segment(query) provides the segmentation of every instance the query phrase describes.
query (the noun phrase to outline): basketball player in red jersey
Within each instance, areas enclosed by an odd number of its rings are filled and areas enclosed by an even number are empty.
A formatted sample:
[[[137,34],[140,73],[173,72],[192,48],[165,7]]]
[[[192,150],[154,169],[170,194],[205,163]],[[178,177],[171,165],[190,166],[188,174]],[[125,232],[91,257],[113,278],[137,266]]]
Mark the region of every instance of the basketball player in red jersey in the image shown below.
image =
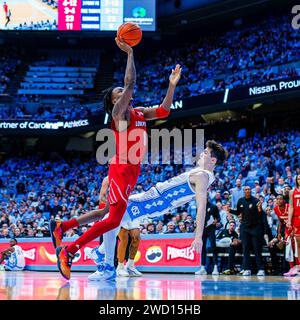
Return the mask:
[[[288,236],[292,236],[292,232],[287,226],[288,220],[289,204],[285,202],[284,197],[283,195],[279,195],[276,197],[276,201],[277,205],[274,207],[274,211],[279,220],[278,230],[277,235],[277,239],[278,241],[282,240],[282,234],[284,234],[284,240],[286,241],[288,237]],[[289,263],[291,270],[292,270],[295,265],[294,262],[289,262]],[[299,263],[298,258],[296,258],[296,265],[300,264]],[[285,275],[289,275],[290,271],[287,273],[285,273]]]
[[[8,11],[8,6],[6,2],[4,2],[3,7],[3,8],[5,12],[5,17],[7,17]]]
[[[288,218],[287,227],[293,233],[297,243],[298,255],[300,254],[300,175],[296,175],[296,186],[294,190],[290,191],[290,197]],[[297,259],[296,257],[296,266],[295,266],[286,274],[284,275],[289,276],[294,276],[300,274],[299,255]]]
[[[140,171],[140,163],[143,159],[146,148],[147,135],[146,128],[146,121],[151,120],[165,118],[169,115],[176,86],[181,76],[181,69],[180,65],[176,65],[169,78],[169,87],[165,98],[159,108],[138,108],[134,109],[131,103],[134,88],[136,80],[136,73],[132,46],[131,47],[115,38],[116,43],[121,50],[127,53],[127,64],[124,82],[124,88],[120,87],[112,88],[108,89],[104,98],[104,104],[105,110],[112,120],[112,128],[115,134],[116,144],[116,154],[110,163],[108,176],[110,189],[108,195],[109,215],[107,219],[98,222],[74,242],[70,246],[56,247],[57,262],[58,268],[64,278],[70,279],[70,274],[72,261],[77,251],[91,241],[108,231],[114,229],[119,225],[126,210],[128,198],[137,181]],[[50,230],[55,246],[55,238],[59,239],[61,234],[68,228],[76,227],[78,224],[76,218],[63,223],[59,222],[51,221],[50,226]]]

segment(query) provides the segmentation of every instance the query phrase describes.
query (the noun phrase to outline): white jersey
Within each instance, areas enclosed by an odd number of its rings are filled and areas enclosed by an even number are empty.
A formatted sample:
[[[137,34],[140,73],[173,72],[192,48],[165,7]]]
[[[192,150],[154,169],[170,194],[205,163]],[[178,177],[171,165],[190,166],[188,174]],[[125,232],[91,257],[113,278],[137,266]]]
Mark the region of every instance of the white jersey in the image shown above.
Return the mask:
[[[17,245],[16,244],[13,248],[16,250],[12,253],[11,254],[8,259],[5,259],[5,269],[7,269],[13,271],[23,270],[25,266],[25,260],[24,253],[21,247]]]
[[[195,192],[190,183],[190,174],[193,173],[204,172],[208,174],[209,179],[207,188],[212,184],[215,178],[213,173],[209,171],[201,169],[197,167],[198,168],[193,169],[178,176],[172,178],[164,182],[160,182],[146,192],[135,194],[130,196],[126,212],[122,221],[131,221],[147,217],[151,218],[160,216],[195,199]]]

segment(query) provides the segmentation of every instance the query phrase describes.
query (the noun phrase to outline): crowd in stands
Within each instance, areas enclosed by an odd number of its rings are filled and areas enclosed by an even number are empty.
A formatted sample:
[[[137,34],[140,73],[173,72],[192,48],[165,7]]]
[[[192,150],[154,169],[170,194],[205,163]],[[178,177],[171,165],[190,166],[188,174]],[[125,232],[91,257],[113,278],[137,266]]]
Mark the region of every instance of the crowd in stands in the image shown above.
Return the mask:
[[[69,161],[64,159],[54,160],[45,160],[37,156],[28,158],[9,158],[0,166],[0,196],[2,215],[2,220],[10,223],[20,221],[27,224],[34,223],[37,215],[40,213],[44,219],[60,217],[64,219],[92,209],[97,205],[99,189],[102,179],[107,175],[107,166],[98,165],[94,158],[82,161],[76,157]],[[300,173],[299,155],[300,145],[300,132],[294,131],[261,136],[258,132],[253,137],[245,138],[235,141],[233,138],[223,143],[230,154],[224,166],[216,168],[215,181],[209,190],[209,201],[218,206],[221,214],[221,222],[224,228],[226,224],[227,208],[234,207],[237,200],[232,192],[237,178],[242,186],[247,185],[251,186],[253,195],[262,201],[264,210],[270,208],[272,214],[276,194],[272,194],[269,177],[274,177],[275,189],[277,193],[281,193],[287,183],[292,189],[295,185],[295,175]],[[158,225],[158,221],[146,220],[141,229],[143,233],[170,232],[192,232],[194,227],[194,220],[196,213],[196,205],[195,201],[161,218],[162,229]],[[154,165],[148,164],[142,166],[142,170],[135,192],[147,190],[158,181],[164,181],[189,169],[188,165]],[[185,223],[185,228],[180,229],[179,222]],[[153,224],[150,231],[148,224]]]
[[[1,53],[0,62],[0,94],[6,94],[8,91],[8,86],[21,64],[20,56],[18,56],[18,53],[14,51],[16,50],[10,49],[2,51]]]
[[[0,107],[0,114],[1,118],[6,120],[10,119],[25,120],[23,119],[32,120],[61,120],[70,121],[78,119],[83,119],[92,115],[92,111],[90,106],[71,106],[67,105],[62,109],[63,102],[60,106],[52,107],[54,106],[42,106],[38,108],[36,112],[33,113],[28,111],[24,106],[20,105],[15,108],[7,107]]]
[[[207,37],[203,36],[198,42],[174,49],[170,48],[161,49],[155,54],[145,51],[144,56],[137,58],[137,86],[136,103],[147,105],[161,102],[168,84],[167,80],[172,68],[178,63],[183,66],[183,75],[176,93],[176,99],[221,91],[242,86],[262,83],[272,80],[295,76],[299,75],[299,69],[287,64],[299,60],[299,54],[300,38],[299,33],[291,28],[290,17],[272,17],[254,25]],[[125,57],[119,53],[115,58],[115,84],[119,84],[123,78],[123,71],[125,64]]]
[[[51,21],[47,20],[46,21],[40,20],[42,21],[36,22],[27,23],[25,22],[18,25],[20,26],[14,27],[14,30],[46,30],[50,31],[53,30],[57,30],[57,21],[55,20]]]
[[[58,0],[43,0],[41,1],[47,4],[53,8],[54,9],[58,8]]]
[[[99,202],[99,190],[102,180],[107,174],[107,166],[99,165],[94,157],[82,159],[75,156],[71,158],[55,158],[45,159],[41,156],[29,156],[31,157],[13,158],[7,159],[0,167],[0,238],[19,237],[44,237],[49,236],[48,223],[50,219],[57,219],[66,220],[76,217],[96,208]],[[276,195],[285,193],[286,187],[290,190],[295,187],[295,176],[300,173],[300,132],[291,130],[272,132],[268,134],[256,133],[252,136],[247,137],[241,129],[238,138],[232,137],[225,141],[220,141],[228,151],[229,156],[223,166],[215,168],[215,181],[208,190],[208,202],[217,206],[220,218],[217,224],[216,236],[231,227],[239,235],[240,222],[238,218],[231,214],[230,210],[236,208],[237,202],[244,195],[243,186],[249,186],[254,197],[260,200],[271,231],[269,240],[277,236],[278,219],[274,211],[276,204]],[[142,234],[161,234],[193,232],[196,226],[195,219],[197,211],[196,202],[192,201],[186,205],[170,212],[159,218],[153,219],[145,219],[141,221],[140,228]],[[153,164],[144,164],[137,184],[133,193],[147,190],[157,182],[166,180],[190,169],[191,165]],[[77,237],[85,231],[92,225],[87,225],[73,229],[66,236]]]

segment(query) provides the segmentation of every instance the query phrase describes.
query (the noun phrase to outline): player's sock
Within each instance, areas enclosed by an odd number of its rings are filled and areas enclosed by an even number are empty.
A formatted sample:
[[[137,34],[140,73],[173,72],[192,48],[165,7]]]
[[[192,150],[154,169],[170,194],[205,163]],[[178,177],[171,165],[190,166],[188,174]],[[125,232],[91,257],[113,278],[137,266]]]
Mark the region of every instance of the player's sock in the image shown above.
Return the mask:
[[[128,259],[127,264],[128,267],[133,267],[134,265],[134,259]]]
[[[97,248],[97,251],[101,254],[105,254],[105,247],[104,240],[101,245]]]
[[[72,254],[74,254],[82,247],[96,238],[112,229],[115,229],[120,223],[125,212],[127,205],[126,201],[120,201],[116,203],[111,205],[110,206],[109,213],[109,217],[95,224],[81,236],[75,240],[72,244],[68,246],[66,250]]]
[[[69,230],[70,229],[77,227],[79,227],[79,225],[78,221],[74,218],[73,219],[66,221],[62,222],[61,227],[63,232],[65,232]]]
[[[120,227],[118,227],[114,229],[107,232],[103,235],[103,238],[105,257],[104,261],[108,264],[112,266],[114,266],[115,248],[117,239],[116,241],[116,239],[118,232],[119,234]]]
[[[300,265],[299,259],[296,257],[295,256],[295,261],[296,265]]]
[[[289,262],[290,269],[291,268],[295,267],[294,266],[294,263],[293,262]]]

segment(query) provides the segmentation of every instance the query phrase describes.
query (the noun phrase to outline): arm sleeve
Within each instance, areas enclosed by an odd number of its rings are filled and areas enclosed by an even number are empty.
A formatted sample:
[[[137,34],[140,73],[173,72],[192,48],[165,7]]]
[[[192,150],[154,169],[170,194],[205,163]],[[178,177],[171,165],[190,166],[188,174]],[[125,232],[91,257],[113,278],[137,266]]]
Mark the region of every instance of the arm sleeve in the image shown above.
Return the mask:
[[[162,119],[167,117],[170,113],[170,111],[165,109],[163,105],[160,105],[160,107],[156,108],[156,118],[158,119]]]
[[[274,194],[277,198],[278,194],[275,189],[275,183],[270,183],[270,188],[271,194]]]

